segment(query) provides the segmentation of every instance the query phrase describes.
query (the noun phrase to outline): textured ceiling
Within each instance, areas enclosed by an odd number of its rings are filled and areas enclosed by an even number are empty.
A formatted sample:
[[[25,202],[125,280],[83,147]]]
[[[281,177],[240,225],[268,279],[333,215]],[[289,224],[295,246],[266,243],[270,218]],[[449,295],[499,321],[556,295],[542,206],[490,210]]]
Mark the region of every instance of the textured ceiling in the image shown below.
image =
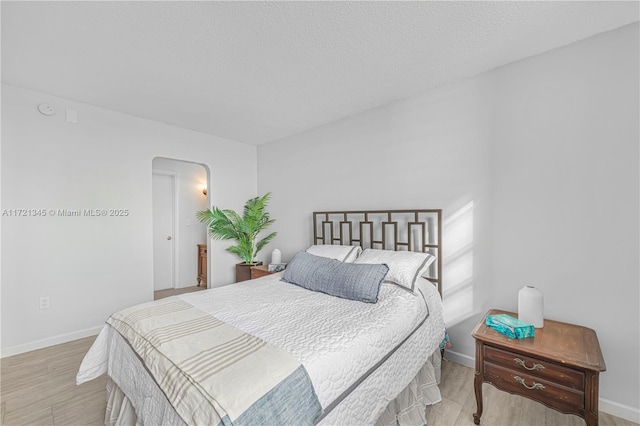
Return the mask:
[[[570,43],[638,20],[638,2],[164,2],[2,2],[2,82],[248,143],[259,144],[297,133],[416,93]]]

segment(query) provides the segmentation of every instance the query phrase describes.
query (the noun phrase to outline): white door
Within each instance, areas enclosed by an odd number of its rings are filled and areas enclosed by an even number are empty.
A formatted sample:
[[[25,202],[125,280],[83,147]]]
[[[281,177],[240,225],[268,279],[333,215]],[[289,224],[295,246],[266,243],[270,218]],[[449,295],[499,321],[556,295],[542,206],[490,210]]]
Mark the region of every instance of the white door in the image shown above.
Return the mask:
[[[153,174],[153,252],[154,274],[154,290],[160,290],[170,288],[174,288],[174,220],[174,180],[172,175]]]

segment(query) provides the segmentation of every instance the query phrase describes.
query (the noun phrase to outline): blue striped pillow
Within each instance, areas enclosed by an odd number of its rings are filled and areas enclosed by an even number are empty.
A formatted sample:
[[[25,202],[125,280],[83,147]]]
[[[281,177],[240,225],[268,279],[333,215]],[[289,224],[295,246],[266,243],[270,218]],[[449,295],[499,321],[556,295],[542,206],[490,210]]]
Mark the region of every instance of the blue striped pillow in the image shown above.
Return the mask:
[[[310,290],[325,293],[333,296],[370,303],[377,303],[380,286],[389,270],[386,264],[362,264],[346,263],[333,259],[317,256],[301,251],[288,263],[283,276],[283,280]]]

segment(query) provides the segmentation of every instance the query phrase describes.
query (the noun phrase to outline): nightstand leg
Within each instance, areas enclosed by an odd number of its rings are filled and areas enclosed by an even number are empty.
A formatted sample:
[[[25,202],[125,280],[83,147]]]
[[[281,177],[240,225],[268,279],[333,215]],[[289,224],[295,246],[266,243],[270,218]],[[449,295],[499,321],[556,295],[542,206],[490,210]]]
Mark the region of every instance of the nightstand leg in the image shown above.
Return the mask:
[[[588,371],[586,379],[586,396],[585,419],[587,426],[598,426],[598,410],[599,388],[599,373]]]
[[[475,425],[480,425],[480,418],[482,414],[483,409],[482,392],[482,386],[484,373],[483,372],[483,357],[482,344],[480,341],[476,341],[476,368],[474,380],[474,384],[475,394],[477,405],[477,411],[473,415]]]

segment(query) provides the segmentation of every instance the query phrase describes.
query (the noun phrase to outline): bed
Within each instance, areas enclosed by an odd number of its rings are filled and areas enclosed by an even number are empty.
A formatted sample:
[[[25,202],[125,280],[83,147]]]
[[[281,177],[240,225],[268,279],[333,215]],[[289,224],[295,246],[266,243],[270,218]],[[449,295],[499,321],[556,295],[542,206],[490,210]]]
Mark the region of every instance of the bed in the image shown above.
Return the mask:
[[[390,211],[317,212],[313,214],[313,246],[295,255],[284,272],[232,285],[181,295],[128,308],[112,315],[84,359],[76,380],[80,383],[108,373],[106,424],[182,425],[187,424],[321,424],[424,424],[424,406],[439,402],[440,345],[445,333],[440,293],[442,278],[441,210],[394,210]],[[361,299],[363,289],[377,279],[378,287],[372,286],[372,300]],[[356,288],[357,296],[344,295],[345,288]]]

